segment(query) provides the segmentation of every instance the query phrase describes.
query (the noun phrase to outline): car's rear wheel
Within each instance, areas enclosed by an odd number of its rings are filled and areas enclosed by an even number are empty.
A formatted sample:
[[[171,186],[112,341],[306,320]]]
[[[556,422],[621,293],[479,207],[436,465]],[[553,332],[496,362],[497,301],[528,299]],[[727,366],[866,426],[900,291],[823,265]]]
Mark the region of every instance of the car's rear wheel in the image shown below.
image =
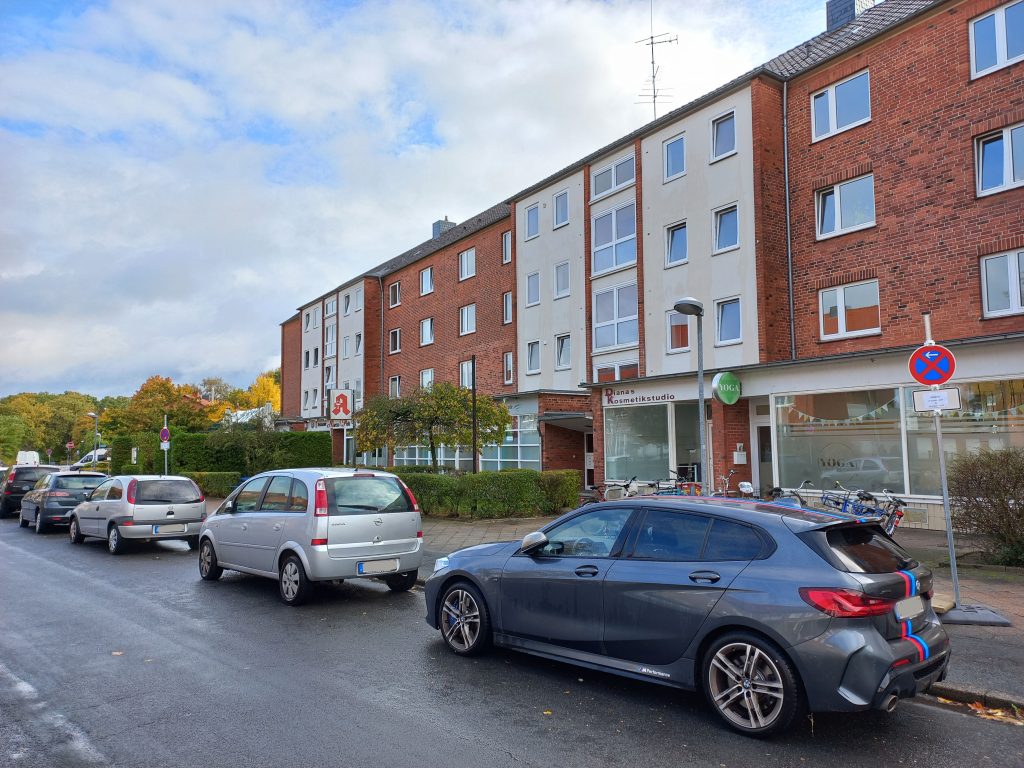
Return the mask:
[[[107,537],[108,551],[113,555],[118,555],[123,553],[127,548],[127,543],[120,534],[119,530],[116,524],[110,526]]]
[[[19,516],[19,523],[20,527],[25,528],[29,527],[29,521],[24,517],[22,512]]]
[[[72,544],[81,544],[84,540],[85,537],[81,534],[77,518],[72,517],[69,526],[69,539]]]
[[[37,510],[36,513],[34,523],[34,529],[36,534],[42,534],[47,530],[47,526],[45,522],[41,513],[41,510]]]
[[[704,690],[709,702],[728,725],[745,735],[763,737],[786,730],[804,711],[804,700],[798,677],[791,663],[775,645],[766,639],[751,633],[737,632],[727,634],[716,640],[705,654],[703,665]]]
[[[282,561],[279,573],[279,592],[281,600],[290,606],[299,606],[307,600],[312,589],[312,585],[306,575],[300,559],[295,555],[289,555]]]
[[[488,609],[484,600],[478,589],[468,582],[458,582],[448,587],[443,596],[438,611],[438,621],[444,639],[449,648],[458,655],[477,655],[490,645],[492,638]]]
[[[394,592],[402,592],[407,591],[415,585],[418,575],[418,571],[413,570],[404,573],[392,574],[384,577],[384,581],[390,590]]]
[[[218,564],[215,550],[210,540],[206,538],[200,546],[199,559],[199,569],[202,580],[214,581],[219,579],[223,573],[223,569]]]

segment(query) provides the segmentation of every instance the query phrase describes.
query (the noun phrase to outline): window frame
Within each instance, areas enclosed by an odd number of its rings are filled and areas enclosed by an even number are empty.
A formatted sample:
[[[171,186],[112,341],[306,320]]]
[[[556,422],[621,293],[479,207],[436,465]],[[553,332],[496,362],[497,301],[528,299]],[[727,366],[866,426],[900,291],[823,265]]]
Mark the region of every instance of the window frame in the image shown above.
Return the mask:
[[[344,336],[342,340],[342,356],[344,360],[350,357],[350,336]]]
[[[503,324],[506,325],[511,324],[513,320],[514,304],[512,291],[503,292]]]
[[[712,255],[716,255],[726,253],[740,248],[742,243],[741,232],[741,222],[739,214],[739,205],[738,200],[718,207],[712,210],[712,242],[713,246]],[[718,236],[721,216],[733,209],[736,213],[736,243],[722,248],[718,248]]]
[[[401,375],[396,375],[389,377],[389,397],[397,399],[401,397]]]
[[[552,230],[558,229],[562,227],[567,226],[570,222],[569,210],[568,189],[564,189],[556,193],[552,197]],[[564,221],[559,222],[557,218],[558,212],[558,199],[563,196],[565,200],[565,217]]]
[[[325,302],[325,307],[324,318],[333,316],[337,314],[337,299],[330,299]]]
[[[877,226],[877,213],[874,178],[874,171],[842,181],[830,186],[815,190],[815,227],[816,241],[821,241],[867,229]],[[873,215],[871,220],[848,228],[842,228],[841,187],[863,180],[867,178],[871,178],[872,201]],[[832,192],[835,201],[834,206],[836,228],[831,232],[822,235],[821,228],[821,211],[822,201],[827,192]]]
[[[857,72],[814,92],[810,96],[811,136],[812,144],[826,139],[867,123],[872,120],[871,99],[871,82],[869,68],[865,68]],[[837,113],[836,88],[861,76],[868,76],[868,116],[842,127],[837,127]],[[817,126],[814,105],[816,98],[827,91],[829,95],[829,130],[819,136],[816,132]]]
[[[603,353],[636,347],[640,344],[639,333],[639,291],[638,282],[632,281],[593,292],[592,333],[592,354]],[[603,347],[597,347],[597,328],[610,325],[615,326],[626,321],[637,320],[638,338],[636,342],[618,343]],[[619,315],[619,291],[630,286],[637,290],[637,311],[635,315],[623,316]],[[598,322],[596,309],[598,296],[610,292],[614,294],[614,318],[608,321]],[[618,335],[616,326],[616,341]]]
[[[514,359],[513,352],[505,352],[503,355],[503,364],[504,384],[513,384],[515,375],[514,370]]]
[[[420,279],[419,278],[420,296],[428,295],[434,292],[435,288],[433,273],[433,266],[429,266],[419,271]],[[426,277],[429,281],[429,290],[424,290],[424,280]]]
[[[524,241],[532,240],[540,235],[539,216],[540,207],[538,202],[525,208],[524,224],[525,232]],[[531,216],[532,214],[536,222],[536,230],[531,234],[530,226],[531,222]]]
[[[710,154],[709,165],[734,155],[738,153],[738,134],[735,107],[730,109],[716,115],[709,119],[710,129]],[[720,154],[716,154],[716,141],[717,137],[716,126],[731,117],[733,121],[733,141],[734,145],[731,151]]]
[[[336,356],[337,348],[337,328],[338,326],[333,323],[325,326],[325,346],[324,357],[327,358]]]
[[[354,300],[353,311],[356,312],[363,310],[363,289],[360,287],[355,289],[354,296]]]
[[[433,386],[434,380],[434,368],[428,368],[419,370],[419,385],[421,389],[428,389]],[[425,378],[430,378],[427,383],[423,383]],[[424,374],[429,374],[429,376],[425,377]]]
[[[469,335],[476,332],[477,328],[476,321],[476,303],[472,303],[459,308],[459,322],[460,336]],[[468,329],[468,319],[471,313],[472,317],[472,328]]]
[[[1005,21],[1005,10],[1020,3],[1016,2],[1008,2],[973,18],[968,21],[971,80],[980,78],[1020,62],[1024,60],[1024,52],[1012,59],[1008,57],[1008,40]],[[995,17],[996,51],[996,63],[983,70],[976,70],[976,53],[975,25],[989,17]]]
[[[743,343],[743,328],[742,324],[743,320],[742,299],[739,295],[732,296],[715,300],[714,304],[715,310],[715,347],[732,346]],[[721,340],[721,309],[723,306],[736,301],[739,313],[739,330],[740,334],[737,339]]]
[[[388,346],[389,354],[396,354],[401,352],[401,328],[389,329],[389,342]]]
[[[828,341],[882,334],[881,319],[880,282],[876,277],[870,279],[819,289],[818,294],[819,336],[820,341]],[[846,332],[846,320],[845,289],[874,283],[876,287],[876,299],[878,310],[878,326],[874,328],[850,332]],[[843,310],[838,315],[839,326],[840,330],[833,334],[826,334],[824,327],[825,316],[823,302],[824,294],[830,291],[836,291],[837,312]]]
[[[363,335],[360,331],[359,333],[354,334],[354,356],[358,356],[362,354],[362,343]]]
[[[622,380],[621,370],[625,367],[633,366],[637,366],[637,374],[636,378],[639,378],[639,362],[637,358],[630,360],[625,360],[606,362],[595,362],[593,365],[593,379],[596,384],[599,380],[598,370],[609,368],[614,370],[614,378],[605,383],[610,383]]]
[[[435,333],[434,320],[433,316],[421,319],[420,324],[420,334],[419,338],[421,347],[431,345],[435,342]],[[429,328],[429,340],[425,340],[424,329]]]
[[[541,343],[539,339],[526,342],[526,375],[536,375],[540,374],[542,369],[541,352]],[[530,348],[536,345],[537,353],[536,357],[537,365],[536,369],[530,369]]]
[[[395,281],[389,284],[388,288],[389,296],[389,308],[397,307],[401,305],[401,280]]]
[[[684,131],[662,141],[663,149],[663,183],[667,183],[686,175],[686,132]],[[682,170],[672,174],[669,173],[668,162],[669,156],[668,152],[669,146],[681,141],[682,143]]]
[[[637,263],[639,246],[636,204],[636,200],[632,200],[592,215],[591,223],[591,233],[595,232],[597,221],[605,216],[611,216],[612,224],[612,240],[599,246],[592,235],[591,239],[591,273],[592,277],[610,274],[616,271],[635,267]],[[633,207],[634,233],[630,236],[618,237],[617,224],[618,220],[617,212],[627,207]],[[635,243],[633,260],[619,264],[614,263],[616,246],[629,240],[633,239]],[[596,254],[598,250],[602,250],[610,247],[612,251],[613,266],[602,270],[596,269]]]
[[[502,233],[502,263],[505,264],[510,263],[512,259],[512,230],[507,230]]]
[[[976,197],[984,197],[1024,186],[1024,178],[1016,181],[1013,176],[1014,168],[1014,158],[1013,131],[1018,130],[1024,131],[1024,122],[1008,125],[977,137],[974,141],[975,151],[975,171]],[[982,157],[982,145],[998,137],[1003,141],[1003,184],[987,189],[982,189],[983,166],[981,161]],[[1022,139],[1020,149],[1024,153],[1024,139]]]
[[[569,260],[565,260],[553,266],[553,299],[556,300],[571,296],[571,268]],[[560,267],[565,267],[566,273],[566,288],[564,293],[559,293],[558,284],[558,272]]]
[[[674,309],[666,310],[666,354],[678,354],[687,353],[692,350],[692,342],[690,330],[691,321],[690,316],[677,312]],[[678,316],[687,318],[687,346],[677,348],[672,346],[672,321],[673,317]]]
[[[459,263],[459,283],[476,275],[475,267],[476,261],[476,251],[475,247],[471,247],[458,253]]]
[[[304,349],[303,352],[303,369],[306,370],[310,369],[311,349]]]
[[[627,154],[615,159],[593,171],[590,176],[590,201],[593,202],[611,195],[636,183],[636,160],[635,153],[631,151]],[[610,170],[612,174],[612,185],[608,190],[599,193],[595,192],[596,177]],[[616,169],[624,163],[632,160],[632,175],[627,181],[617,182]]]
[[[554,371],[568,370],[572,370],[572,354],[571,333],[555,334],[554,341]],[[561,344],[564,340],[568,349],[568,362],[564,364],[560,364],[560,353],[562,348]]]
[[[352,309],[351,295],[347,293],[343,295],[343,315],[348,317],[351,313]]]
[[[459,362],[459,386],[465,389],[472,389],[472,359],[468,360],[463,360]]]
[[[979,259],[982,299],[983,319],[991,319],[1024,314],[1024,288],[1020,285],[1021,277],[1024,273],[1024,249],[1015,249],[987,255]],[[1004,257],[1008,260],[1006,266],[1009,280],[1010,296],[1010,308],[1005,310],[989,310],[988,305],[987,274],[984,262]],[[1011,259],[1015,256],[1017,260],[1017,274],[1015,275],[1011,269]]]
[[[527,287],[526,294],[526,301],[525,306],[530,307],[535,306],[540,304],[540,271],[534,271],[526,275],[526,283]],[[531,302],[530,297],[530,284],[531,278],[536,278],[537,294],[537,298]]]
[[[667,269],[675,267],[689,263],[689,242],[687,224],[687,220],[684,219],[665,226],[665,268]],[[686,252],[685,256],[682,260],[674,261],[671,260],[672,233],[681,229],[686,231]]]

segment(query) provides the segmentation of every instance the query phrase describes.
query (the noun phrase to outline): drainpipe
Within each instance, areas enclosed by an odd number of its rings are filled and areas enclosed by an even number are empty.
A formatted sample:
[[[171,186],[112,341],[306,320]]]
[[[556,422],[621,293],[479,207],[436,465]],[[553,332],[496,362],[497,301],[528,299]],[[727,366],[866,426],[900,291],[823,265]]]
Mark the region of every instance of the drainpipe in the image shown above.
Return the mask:
[[[790,355],[792,360],[796,359],[795,315],[792,243],[791,228],[790,193],[788,147],[788,81],[784,81],[783,86],[783,97],[784,167],[785,210],[786,246],[788,294],[788,304],[790,331]]]

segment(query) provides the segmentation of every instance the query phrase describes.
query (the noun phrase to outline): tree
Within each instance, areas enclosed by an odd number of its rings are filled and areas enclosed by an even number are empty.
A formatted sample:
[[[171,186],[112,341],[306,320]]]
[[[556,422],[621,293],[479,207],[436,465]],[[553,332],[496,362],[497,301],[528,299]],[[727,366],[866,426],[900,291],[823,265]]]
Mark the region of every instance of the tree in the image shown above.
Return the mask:
[[[162,427],[165,413],[171,425],[185,431],[195,432],[206,431],[210,426],[209,414],[212,408],[200,395],[198,389],[192,385],[175,385],[169,377],[152,376],[143,383],[124,408],[105,412],[101,420],[101,427],[106,434],[126,434],[134,432],[158,432]]]
[[[436,383],[431,387],[418,390],[407,398],[390,398],[383,396],[372,397],[357,415],[356,442],[364,449],[386,446],[392,450],[397,445],[426,445],[430,451],[432,467],[437,468],[437,448],[442,445],[454,446],[467,445],[472,442],[472,396],[469,390],[447,383]],[[477,395],[477,421],[479,445],[493,444],[499,441],[511,423],[511,417],[506,406],[485,395]]]
[[[263,407],[267,403],[271,403],[274,413],[279,413],[281,404],[281,391],[279,381],[275,381],[274,372],[270,371],[257,376],[247,393],[251,408]]]
[[[20,417],[9,415],[0,415],[0,460],[10,464],[14,463],[18,451],[25,447],[25,443],[28,430],[25,424]]]

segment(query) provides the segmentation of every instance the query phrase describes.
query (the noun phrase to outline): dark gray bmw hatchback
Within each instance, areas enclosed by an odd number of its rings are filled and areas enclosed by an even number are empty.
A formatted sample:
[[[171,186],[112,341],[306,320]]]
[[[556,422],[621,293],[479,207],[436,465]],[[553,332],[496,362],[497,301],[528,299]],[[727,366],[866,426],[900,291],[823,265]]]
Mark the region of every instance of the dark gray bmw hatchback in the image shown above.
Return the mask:
[[[931,606],[932,575],[884,533],[875,520],[765,503],[712,498],[638,497],[579,508],[519,542],[478,545],[439,559],[425,589],[428,623],[440,631],[450,650],[468,656],[495,644],[600,670],[686,689],[700,689],[727,724],[746,735],[764,736],[784,730],[807,712],[893,709],[899,698],[914,696],[945,676],[950,654],[948,638]]]

